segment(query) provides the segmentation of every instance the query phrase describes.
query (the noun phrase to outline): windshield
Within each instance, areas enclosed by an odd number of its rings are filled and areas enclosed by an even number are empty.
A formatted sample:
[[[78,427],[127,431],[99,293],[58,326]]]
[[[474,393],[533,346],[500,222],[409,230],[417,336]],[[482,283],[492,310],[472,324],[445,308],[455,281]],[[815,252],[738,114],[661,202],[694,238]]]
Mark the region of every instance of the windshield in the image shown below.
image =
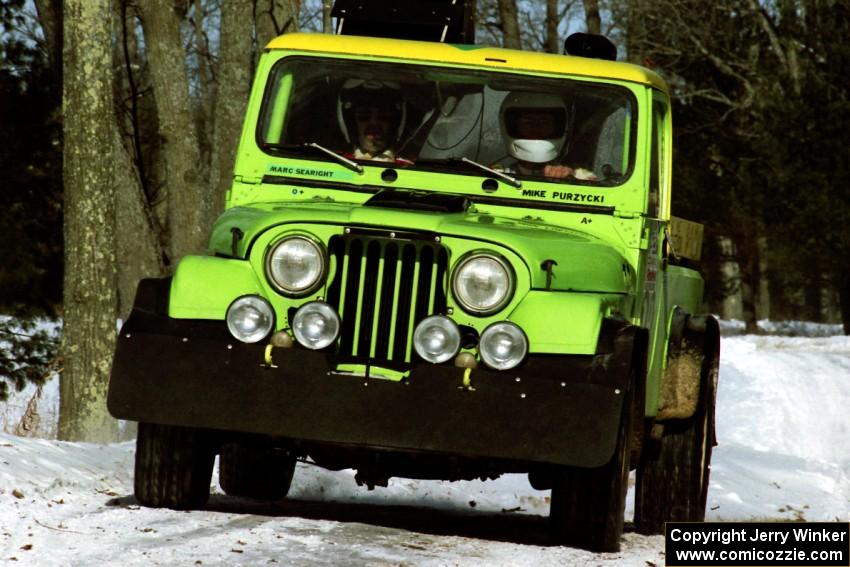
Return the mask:
[[[632,94],[623,87],[565,79],[554,79],[472,70],[356,61],[294,57],[282,59],[276,66],[266,93],[257,136],[262,147],[269,153],[302,155],[317,144],[365,166],[383,162],[398,166],[481,175],[481,168],[470,167],[469,160],[518,178],[609,186],[621,184],[630,175],[634,158],[635,105]],[[326,153],[311,151],[310,159],[331,159]]]

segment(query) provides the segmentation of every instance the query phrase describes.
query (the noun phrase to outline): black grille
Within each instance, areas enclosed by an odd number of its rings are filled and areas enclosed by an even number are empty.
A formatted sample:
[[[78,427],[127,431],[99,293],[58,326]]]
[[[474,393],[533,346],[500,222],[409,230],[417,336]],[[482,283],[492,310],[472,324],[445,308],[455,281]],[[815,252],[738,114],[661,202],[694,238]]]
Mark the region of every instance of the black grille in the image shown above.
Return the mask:
[[[327,302],[340,312],[342,326],[339,347],[339,355],[370,359],[372,363],[386,361],[398,364],[409,362],[416,356],[412,349],[412,335],[416,324],[429,315],[446,312],[446,273],[448,261],[447,251],[433,239],[411,239],[393,237],[373,234],[336,236],[330,240],[329,249],[336,265],[335,274],[328,290]]]

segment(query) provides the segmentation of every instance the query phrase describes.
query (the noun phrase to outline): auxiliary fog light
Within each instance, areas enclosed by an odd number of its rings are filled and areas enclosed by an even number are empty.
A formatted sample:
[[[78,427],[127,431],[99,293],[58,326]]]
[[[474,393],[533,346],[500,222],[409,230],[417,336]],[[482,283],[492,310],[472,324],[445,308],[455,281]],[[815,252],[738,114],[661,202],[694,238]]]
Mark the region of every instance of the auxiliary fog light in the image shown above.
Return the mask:
[[[229,307],[226,314],[226,321],[228,329],[233,336],[238,340],[245,343],[256,343],[264,339],[272,330],[275,318],[273,309],[269,302],[260,296],[248,295],[236,299]]]
[[[528,351],[528,341],[526,335],[519,326],[510,322],[498,322],[487,327],[481,335],[479,343],[479,352],[483,361],[488,367],[498,370],[506,370],[514,368],[522,362]]]
[[[309,349],[316,350],[322,349],[333,343],[338,337],[340,330],[340,319],[333,307],[324,302],[314,301],[305,304],[299,308],[293,318],[292,329],[296,339],[301,345]]]
[[[460,332],[456,323],[447,317],[440,315],[432,315],[421,321],[416,327],[413,338],[413,346],[419,356],[430,363],[442,363],[452,358],[459,350],[461,338]]]

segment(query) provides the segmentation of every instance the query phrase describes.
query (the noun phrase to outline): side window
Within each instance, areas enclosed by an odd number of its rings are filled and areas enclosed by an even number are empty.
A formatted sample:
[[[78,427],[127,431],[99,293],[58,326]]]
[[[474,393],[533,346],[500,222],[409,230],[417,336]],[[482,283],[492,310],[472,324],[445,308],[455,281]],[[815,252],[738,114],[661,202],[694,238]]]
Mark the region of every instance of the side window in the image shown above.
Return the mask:
[[[653,101],[651,161],[650,166],[648,216],[652,218],[658,218],[660,213],[660,199],[663,161],[661,157],[665,155],[664,140],[664,119],[667,111],[666,106],[661,102]]]

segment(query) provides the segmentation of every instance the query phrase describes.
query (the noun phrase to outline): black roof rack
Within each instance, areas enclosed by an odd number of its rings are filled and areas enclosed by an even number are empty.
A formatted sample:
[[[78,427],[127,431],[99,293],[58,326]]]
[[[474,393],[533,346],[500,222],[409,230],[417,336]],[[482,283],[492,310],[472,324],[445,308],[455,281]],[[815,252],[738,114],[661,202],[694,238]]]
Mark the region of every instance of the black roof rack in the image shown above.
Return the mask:
[[[452,43],[474,44],[474,22],[475,0],[410,0],[403,2],[392,0],[336,0],[331,15],[337,19],[335,33],[345,35],[355,35]]]

